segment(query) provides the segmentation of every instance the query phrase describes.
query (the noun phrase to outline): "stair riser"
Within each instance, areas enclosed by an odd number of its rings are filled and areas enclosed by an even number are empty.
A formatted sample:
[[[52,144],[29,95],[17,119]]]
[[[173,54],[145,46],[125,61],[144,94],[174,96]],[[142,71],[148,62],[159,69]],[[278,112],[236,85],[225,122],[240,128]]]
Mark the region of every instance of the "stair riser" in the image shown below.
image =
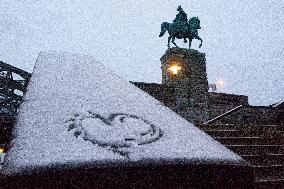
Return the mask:
[[[284,168],[282,167],[266,167],[268,168],[264,167],[260,167],[262,168],[254,168],[254,171],[256,180],[277,179],[284,179]]]
[[[261,182],[255,182],[255,189],[283,189],[284,187],[284,180],[279,180],[281,181],[277,181]]]
[[[283,146],[279,147],[280,146],[264,146],[266,147],[260,146],[225,146],[227,147],[236,153],[240,155],[255,155],[272,154],[282,154],[283,152]]]
[[[279,125],[279,130],[284,131],[284,125]]]
[[[229,138],[214,138],[218,141],[225,145],[278,145],[282,144],[280,140],[281,139],[273,138],[231,138],[227,137]]]
[[[258,188],[284,188],[284,171],[282,166],[284,165],[284,127],[273,125],[235,125],[231,124],[227,125],[223,124],[211,124],[209,125],[199,125],[199,129],[200,128],[205,131],[205,132],[236,153],[242,156],[245,159],[253,165],[258,166],[254,168],[256,178],[255,187]],[[266,145],[268,146],[261,146]]]
[[[261,156],[253,157],[241,156],[246,160],[251,164],[254,165],[284,165],[284,155],[280,156]]]
[[[220,131],[210,130],[204,130],[207,134],[213,137],[263,137],[272,138],[276,138],[280,140],[282,140],[283,143],[284,141],[284,132],[282,133],[273,131],[269,132],[253,131],[226,131],[218,130]]]
[[[275,125],[271,126],[261,125],[217,125],[214,124],[210,125],[196,125],[203,130],[231,130],[248,131],[262,131],[266,132],[279,131],[284,128],[280,128],[280,126]]]

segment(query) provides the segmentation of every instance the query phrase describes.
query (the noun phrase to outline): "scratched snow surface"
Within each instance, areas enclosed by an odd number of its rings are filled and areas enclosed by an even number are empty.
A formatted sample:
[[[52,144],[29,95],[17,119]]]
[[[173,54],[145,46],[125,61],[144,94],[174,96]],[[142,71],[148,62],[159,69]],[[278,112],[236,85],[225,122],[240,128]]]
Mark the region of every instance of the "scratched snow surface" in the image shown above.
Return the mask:
[[[3,167],[4,171],[8,174],[20,172],[26,168],[44,167],[53,164],[73,164],[87,162],[117,162],[121,161],[134,162],[141,160],[166,160],[173,161],[178,159],[189,160],[197,160],[201,162],[228,162],[232,164],[243,162],[241,158],[221,145],[206,134],[182,118],[158,101],[107,69],[93,58],[85,55],[51,52],[42,52],[38,57],[18,118],[14,132],[15,138],[12,142],[12,147],[6,157]]]

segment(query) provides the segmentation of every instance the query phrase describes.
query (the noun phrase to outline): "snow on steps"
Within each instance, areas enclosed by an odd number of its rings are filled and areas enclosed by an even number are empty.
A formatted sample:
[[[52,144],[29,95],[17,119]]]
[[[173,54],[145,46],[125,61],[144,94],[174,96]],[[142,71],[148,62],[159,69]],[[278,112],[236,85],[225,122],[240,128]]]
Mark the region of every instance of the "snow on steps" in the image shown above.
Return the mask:
[[[199,126],[199,128],[203,129],[206,133],[212,136],[219,141],[251,163],[255,173],[255,188],[284,188],[284,153],[283,128],[278,125],[249,125],[227,124],[204,124]]]

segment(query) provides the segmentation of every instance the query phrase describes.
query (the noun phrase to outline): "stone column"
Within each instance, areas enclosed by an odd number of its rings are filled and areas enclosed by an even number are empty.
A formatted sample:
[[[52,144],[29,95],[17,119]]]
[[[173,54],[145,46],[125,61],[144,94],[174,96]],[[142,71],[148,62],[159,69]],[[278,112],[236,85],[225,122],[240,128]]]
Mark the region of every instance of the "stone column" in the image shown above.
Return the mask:
[[[166,52],[161,58],[162,78],[162,83],[166,85],[174,86],[175,88],[176,110],[178,114],[186,119],[191,122],[198,123],[208,120],[208,82],[206,70],[206,63],[205,54],[201,53],[196,50],[192,50],[177,48],[169,48]],[[177,74],[173,74],[173,72],[169,68],[174,65],[181,67]]]

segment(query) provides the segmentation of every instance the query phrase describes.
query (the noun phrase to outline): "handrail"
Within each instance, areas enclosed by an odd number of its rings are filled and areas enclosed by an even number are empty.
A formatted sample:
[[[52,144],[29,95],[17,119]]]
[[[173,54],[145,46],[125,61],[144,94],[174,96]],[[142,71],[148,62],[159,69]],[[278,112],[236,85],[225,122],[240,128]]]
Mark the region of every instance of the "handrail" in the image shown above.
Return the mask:
[[[22,101],[22,97],[26,90],[31,74],[27,72],[15,67],[0,61],[0,114],[8,114],[14,117],[17,113],[19,106]],[[15,73],[17,76],[15,80],[13,76]],[[18,79],[18,76],[23,77],[20,79]]]
[[[19,75],[23,78],[27,80],[30,79],[31,75],[31,73],[25,71],[18,68],[5,63],[1,61],[0,62],[1,71],[5,70],[6,71],[8,70],[15,73]]]
[[[240,105],[236,107],[218,116],[212,119],[205,122],[204,124],[208,124],[216,121],[220,119],[225,116],[229,115],[243,107],[244,107],[244,105]]]

